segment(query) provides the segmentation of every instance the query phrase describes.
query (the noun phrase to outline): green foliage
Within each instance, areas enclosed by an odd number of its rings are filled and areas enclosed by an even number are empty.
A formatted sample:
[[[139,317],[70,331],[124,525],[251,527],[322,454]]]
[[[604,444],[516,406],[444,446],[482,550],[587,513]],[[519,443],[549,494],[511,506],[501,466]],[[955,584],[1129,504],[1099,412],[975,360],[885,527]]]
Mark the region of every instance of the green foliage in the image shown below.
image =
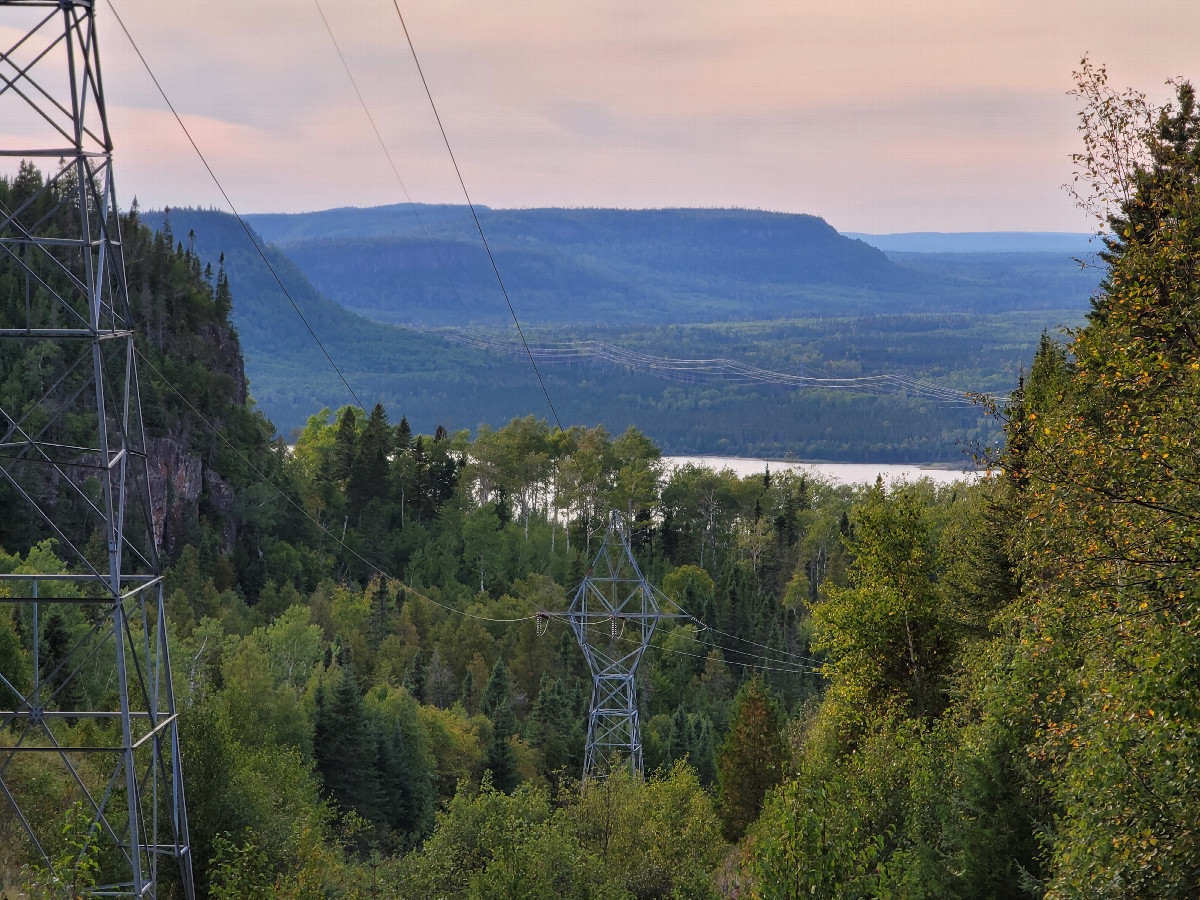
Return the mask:
[[[1177,84],[1175,104],[1155,113],[1134,95],[1115,96],[1104,84],[1104,72],[1084,67],[1080,89],[1091,101],[1093,143],[1080,161],[1087,176],[1110,184],[1111,236],[1106,242],[1107,275],[1085,327],[1074,338],[1071,363],[1049,359],[1012,414],[1012,429],[1023,437],[1014,501],[1026,524],[1013,536],[1024,584],[1017,662],[1035,731],[1029,749],[1049,767],[1047,786],[1058,820],[1050,836],[1046,889],[1053,897],[1112,896],[1117,889],[1142,896],[1182,896],[1198,882],[1192,822],[1200,801],[1186,773],[1195,761],[1200,711],[1183,685],[1192,677],[1200,636],[1196,631],[1196,465],[1192,451],[1194,409],[1200,394],[1200,352],[1193,337],[1196,315],[1194,296],[1200,270],[1200,122],[1191,85]],[[1137,146],[1134,162],[1112,170],[1118,140]]]
[[[955,634],[946,598],[937,580],[939,561],[931,516],[938,508],[919,487],[905,485],[887,493],[879,485],[855,511],[848,545],[854,560],[850,567],[850,588],[829,587],[823,600],[813,608],[814,619],[821,628],[815,647],[830,659],[825,668],[833,683],[833,694],[852,717],[855,711],[867,716],[896,700],[919,716],[936,715],[945,705],[945,687]]]
[[[53,849],[54,855],[48,867],[34,863],[28,866],[22,887],[24,895],[32,900],[74,900],[95,888],[100,868],[94,844],[96,825],[81,803],[77,803],[67,810],[60,834],[59,846]]]
[[[962,497],[923,497],[910,489],[874,495],[850,517],[851,585],[828,588],[815,609],[832,681],[828,699],[805,719],[796,736],[798,774],[773,797],[752,833],[746,869],[754,896],[1165,897],[1191,896],[1199,879],[1195,844],[1200,713],[1194,694],[1197,653],[1197,467],[1192,446],[1200,384],[1195,297],[1200,269],[1200,119],[1191,86],[1178,83],[1174,105],[1155,111],[1135,92],[1115,95],[1085,59],[1077,93],[1086,103],[1079,180],[1100,193],[1088,202],[1111,226],[1103,258],[1108,270],[1087,321],[1066,348],[1043,335],[1028,375],[1006,413],[1007,447],[995,460],[1002,478]]]
[[[795,413],[844,420],[842,437],[812,434],[814,455],[926,454],[947,432],[994,427],[925,408],[907,419],[918,439],[886,426],[902,401],[697,385],[662,390],[642,375],[622,375],[640,406],[612,433],[600,426],[558,432],[532,416],[467,433],[413,434],[406,410],[322,410],[295,393],[290,412],[305,424],[288,451],[247,401],[230,313],[235,275],[202,276],[198,256],[131,224],[128,241],[146,254],[133,267],[144,350],[169,379],[192,391],[238,452],[216,440],[153,378],[145,396],[150,437],[178,443],[200,465],[201,494],[168,506],[167,589],[195,860],[203,896],[363,896],[368,871],[391,896],[712,897],[727,835],[745,834],[745,890],[765,896],[1014,897],[1026,886],[1079,897],[1111,884],[1168,896],[1194,881],[1194,665],[1195,554],[1189,421],[1198,395],[1191,323],[1195,113],[1164,118],[1124,218],[1111,247],[1106,294],[1070,352],[1045,335],[1010,410],[1003,478],[974,487],[851,490],[788,471],[747,478],[687,465],[667,475],[654,434],[681,446],[709,439],[684,424],[701,409],[736,449],[791,446]],[[534,611],[560,609],[583,574],[612,507],[634,519],[635,549],[649,577],[705,625],[664,623],[638,676],[647,760],[663,768],[644,783],[620,775],[576,789],[590,685],[573,637],[557,624],[539,636]],[[777,369],[811,364],[848,374],[847,347],[870,365],[946,340],[1019,335],[1033,319],[985,321],[912,316],[641,330],[629,339],[648,353],[667,344],[690,356],[740,355]],[[65,571],[36,524],[13,516],[0,523],[0,570]],[[18,690],[32,678],[31,621],[0,614],[0,669]],[[37,797],[35,815],[54,817],[71,786],[40,762],[5,774]],[[0,389],[24,398],[64,365],[51,354],[4,361]],[[90,622],[66,612],[42,617],[42,666],[53,666]],[[28,860],[11,816],[0,813],[0,858],[9,874]],[[1017,369],[993,353],[971,357],[1001,384]],[[502,360],[469,370],[497,390],[509,390]],[[352,333],[367,356],[394,335],[373,326]],[[85,723],[59,722],[62,744],[100,739]],[[70,686],[82,703],[111,688],[90,674]],[[387,348],[418,362],[426,337]],[[450,409],[446,389],[411,401]],[[242,454],[288,497],[259,484]],[[332,332],[340,311],[315,307]],[[312,378],[303,353],[288,365]],[[605,419],[585,403],[580,418]]]
[[[393,872],[392,887],[400,897],[492,898],[509,897],[627,898],[682,898],[706,900],[715,896],[711,876],[722,850],[713,807],[691,771],[679,765],[660,777],[641,782],[622,774],[583,787],[582,793],[560,792],[554,803],[544,789],[525,783],[509,795],[494,789],[487,779],[477,791],[460,791],[440,816],[434,833],[421,850],[404,858]]]

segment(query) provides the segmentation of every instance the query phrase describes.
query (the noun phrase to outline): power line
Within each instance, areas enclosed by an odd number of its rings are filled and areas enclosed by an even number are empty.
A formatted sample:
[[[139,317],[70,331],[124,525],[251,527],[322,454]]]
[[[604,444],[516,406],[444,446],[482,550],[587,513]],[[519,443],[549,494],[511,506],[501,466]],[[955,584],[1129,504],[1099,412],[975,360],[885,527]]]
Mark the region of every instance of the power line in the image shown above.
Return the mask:
[[[249,226],[238,210],[208,161],[189,131],[112,2],[112,0],[104,0],[173,116],[256,251],[329,363],[359,407],[366,413],[364,405],[308,321],[255,237]]]
[[[766,671],[770,671],[793,675],[814,674],[821,674],[819,669],[798,664],[794,667],[785,668],[755,663],[745,663],[733,661],[734,665]],[[655,644],[651,642],[647,647],[663,652],[707,661],[708,657]],[[564,618],[548,613],[541,613],[543,617],[552,620],[569,627],[569,622]],[[639,641],[618,635],[614,640],[632,644],[640,644]],[[727,650],[731,652],[742,652],[718,646],[717,649]],[[770,661],[783,662],[778,660]]]
[[[434,256],[438,268],[445,278],[448,286],[466,313],[467,307],[457,287],[450,278],[448,268],[443,261],[436,245],[410,194],[355,77],[319,1],[313,1],[337,55],[376,137],[377,141],[387,160],[391,170]]]
[[[792,654],[787,651],[734,635],[701,623],[705,630],[724,637],[776,653],[784,653],[790,659],[800,659],[820,665],[824,664],[825,660],[802,654]],[[734,649],[730,651],[749,656],[754,656],[748,651]]]
[[[251,243],[332,367],[360,408],[366,408],[300,309],[188,129],[111,0],[105,1],[173,116]],[[516,618],[487,617],[457,609],[423,595],[363,556],[334,534],[263,473],[173,385],[145,355],[138,351],[140,357],[169,389],[224,443],[239,456],[260,481],[273,489],[324,534],[369,568],[399,584],[415,595],[444,610],[480,620],[498,623],[513,623],[537,618],[545,613]],[[560,431],[562,426],[507,291],[456,159],[398,3],[393,0],[393,4],[462,190],[526,353]],[[728,360],[676,360],[639,354],[599,342],[589,341],[583,343],[604,349],[611,361],[629,363],[649,360],[678,365],[717,363],[728,369],[748,374],[764,373],[782,378],[787,376]],[[410,205],[415,206],[318,0],[313,1],[357,96],[394,174]],[[787,652],[719,631],[692,617],[705,630],[777,653]],[[817,671],[807,667],[786,669],[750,663],[734,663],[752,668],[796,674]],[[727,652],[755,658],[753,653],[713,643]],[[868,376],[857,379],[821,379],[832,382],[865,382],[877,377]],[[662,651],[702,659],[708,658],[659,646]],[[929,385],[899,376],[889,376],[903,383]],[[433,246],[428,231],[416,214],[428,241]],[[818,661],[810,657],[789,655],[794,658]],[[769,659],[776,662],[791,662],[787,659]]]
[[[745,385],[772,384],[787,387],[844,390],[873,395],[892,395],[903,392],[938,403],[955,406],[974,406],[969,393],[910,376],[894,373],[841,377],[830,376],[817,368],[800,365],[797,372],[779,372],[728,358],[679,358],[652,355],[598,340],[565,341],[523,347],[511,341],[494,339],[487,335],[452,329],[444,333],[448,340],[481,350],[514,353],[525,352],[549,364],[592,358],[662,378],[686,383],[727,382]],[[996,402],[1006,402],[1008,397],[996,397]]]
[[[232,443],[164,374],[141,350],[136,350],[138,356],[168,389],[172,391],[205,426],[234,453],[261,482],[273,490],[323,534],[370,569],[396,583],[410,593],[427,602],[448,612],[487,622],[506,624],[535,620],[542,617],[567,624],[565,619],[543,612],[521,617],[505,618],[485,616],[458,609],[440,602],[417,590],[361,554],[332,532],[253,463],[242,450]],[[766,661],[789,664],[794,660],[805,660],[820,664],[821,660],[798,654],[793,654],[714,629],[689,614],[690,618],[705,630],[739,641],[757,646],[778,654],[785,654],[784,658],[757,656],[753,653],[713,642],[714,647],[723,651],[763,660],[764,664],[733,661],[734,665],[789,674],[819,673],[818,669],[797,662],[789,668],[765,665]],[[657,650],[704,660],[708,657],[651,644]],[[528,602],[532,601],[501,575],[510,590]],[[631,639],[618,636],[617,640],[631,642]]]
[[[446,148],[494,273],[522,342],[525,346],[526,353],[560,432],[564,430],[532,353],[529,349],[524,333],[483,230],[474,204],[470,196],[460,169],[454,154],[410,35],[398,4],[398,0],[393,0],[393,6],[400,23]]]
[[[707,633],[716,634],[761,648],[778,655],[757,654],[734,647],[729,647],[714,640],[709,642],[710,646],[730,654],[737,654],[754,659],[761,659],[764,663],[771,662],[799,666],[795,673],[817,670],[806,664],[824,665],[824,660],[802,654],[793,653],[781,648],[775,648],[712,628],[671,600],[670,602],[700,628],[695,639],[700,640],[700,635]],[[566,620],[544,610],[510,580],[485,561],[483,564],[505,585],[506,591],[539,607],[539,613],[535,616],[568,624]],[[560,605],[570,605],[570,597],[564,594],[559,597]],[[746,666],[751,664],[733,660],[734,665]],[[663,647],[658,647],[666,652],[684,653]],[[775,671],[788,671],[784,669],[771,669]],[[683,654],[692,656],[696,654]],[[708,658],[696,656],[701,659]]]

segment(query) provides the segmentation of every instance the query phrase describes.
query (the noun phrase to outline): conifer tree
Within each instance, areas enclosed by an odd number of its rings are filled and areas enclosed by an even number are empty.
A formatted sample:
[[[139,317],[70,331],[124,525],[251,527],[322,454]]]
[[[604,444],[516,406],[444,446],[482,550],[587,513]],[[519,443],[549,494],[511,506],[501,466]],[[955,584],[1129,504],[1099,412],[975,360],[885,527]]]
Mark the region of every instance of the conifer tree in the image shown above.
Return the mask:
[[[736,840],[757,817],[767,792],[782,780],[785,751],[778,708],[769,690],[760,677],[756,676],[742,686],[734,700],[728,734],[720,749],[716,762],[720,801],[720,810],[727,835]]]
[[[506,793],[511,792],[519,782],[515,756],[510,740],[516,729],[511,702],[511,684],[507,669],[502,660],[498,658],[483,692],[480,705],[482,711],[492,721],[493,733],[485,755],[484,768],[491,771],[494,787]]]
[[[330,463],[331,465],[330,476],[335,481],[343,484],[350,478],[356,458],[358,445],[356,416],[352,407],[346,406],[338,419],[333,451]]]
[[[377,756],[378,740],[365,714],[352,664],[347,663],[329,679],[332,683],[327,687],[325,678],[319,682],[314,700],[314,759],[326,793],[343,809],[353,809],[367,819],[381,819],[379,771]]]
[[[478,703],[479,699],[473,673],[470,668],[467,668],[461,686],[461,699],[464,707],[469,715],[473,715],[477,710]]]
[[[1023,681],[1013,685],[1029,727],[1030,757],[1045,760],[1053,775],[1040,782],[1055,807],[1053,831],[1042,838],[1047,851],[1046,893],[1064,897],[1102,896],[1118,890],[1127,896],[1168,898],[1193,894],[1200,875],[1200,832],[1190,827],[1200,803],[1195,771],[1200,767],[1200,707],[1194,696],[1196,661],[1200,656],[1200,599],[1195,574],[1200,567],[1200,462],[1195,450],[1196,414],[1200,401],[1200,117],[1192,85],[1177,83],[1175,103],[1156,112],[1136,93],[1116,94],[1106,87],[1105,73],[1084,61],[1077,93],[1088,104],[1080,117],[1086,152],[1077,155],[1078,180],[1096,189],[1095,207],[1111,229],[1102,255],[1109,268],[1084,327],[1065,353],[1043,353],[1009,416],[1013,509],[1022,524],[1013,541],[1021,592],[1020,635],[1012,646]]]
[[[367,628],[367,634],[373,646],[378,647],[385,637],[394,630],[394,622],[396,609],[386,582],[386,578],[378,577],[371,591],[371,605],[366,624]]]
[[[516,728],[510,700],[506,698],[499,706],[494,708],[490,716],[493,726],[493,733],[485,754],[484,769],[492,773],[492,782],[496,789],[510,794],[520,782],[520,777],[517,767],[516,758],[511,742],[511,738]]]
[[[402,415],[400,422],[395,428],[394,441],[394,447],[397,454],[402,454],[406,453],[410,450],[412,441],[412,430],[406,416]]]
[[[541,751],[544,759],[546,772],[551,773],[570,764],[571,735],[576,721],[571,701],[561,679],[544,675],[539,692],[529,715],[528,735],[530,743]]]
[[[506,705],[511,708],[511,682],[507,668],[502,659],[498,659],[494,665],[481,697],[480,708],[485,715],[492,718],[495,711]]]
[[[691,719],[684,705],[682,704],[677,707],[672,719],[667,748],[667,758],[669,762],[673,763],[687,758],[691,752],[693,747],[695,736],[693,732]]]
[[[426,703],[427,675],[422,649],[418,648],[406,671],[404,678],[404,686],[412,697],[420,703]]]
[[[373,498],[383,496],[386,489],[389,469],[389,459],[392,442],[386,414],[381,404],[377,402],[369,415],[353,459],[347,492],[351,503],[360,507],[365,505]]]
[[[696,714],[695,718],[696,722],[695,733],[691,751],[690,761],[701,783],[707,787],[715,783],[717,778],[716,757],[712,724],[707,716]]]

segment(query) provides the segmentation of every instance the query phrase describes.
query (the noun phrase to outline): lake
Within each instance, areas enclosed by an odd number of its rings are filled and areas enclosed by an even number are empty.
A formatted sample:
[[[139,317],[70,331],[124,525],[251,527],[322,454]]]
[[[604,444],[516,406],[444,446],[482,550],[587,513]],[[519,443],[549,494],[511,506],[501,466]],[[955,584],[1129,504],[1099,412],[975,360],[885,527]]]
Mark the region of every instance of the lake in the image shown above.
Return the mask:
[[[741,477],[763,473],[769,466],[772,473],[787,469],[808,471],[836,484],[859,485],[873,485],[881,474],[886,484],[928,478],[938,484],[948,484],[956,481],[977,479],[984,474],[983,470],[968,470],[948,468],[929,468],[913,464],[807,462],[798,460],[773,460],[739,457],[701,456],[663,456],[668,471],[687,464],[706,467],[718,470],[731,469]]]

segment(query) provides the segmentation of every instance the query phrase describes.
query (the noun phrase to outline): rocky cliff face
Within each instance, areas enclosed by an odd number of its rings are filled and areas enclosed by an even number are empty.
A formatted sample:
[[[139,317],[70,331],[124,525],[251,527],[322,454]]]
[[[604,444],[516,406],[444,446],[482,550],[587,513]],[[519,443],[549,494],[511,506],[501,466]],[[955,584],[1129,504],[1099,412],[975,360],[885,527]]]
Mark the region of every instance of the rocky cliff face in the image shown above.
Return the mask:
[[[220,441],[193,441],[193,435],[225,427],[221,419],[198,420],[190,410],[181,412],[164,434],[147,438],[148,467],[155,534],[164,557],[172,560],[188,541],[194,539],[198,529],[201,504],[221,535],[221,552],[230,553],[239,535],[234,513],[235,490],[218,467],[215,453],[202,453],[195,449],[196,442],[213,446]],[[248,399],[244,360],[236,333],[227,322],[205,322],[197,330],[206,350],[206,363],[213,375],[225,376],[217,380],[229,393],[220,399],[232,407],[244,408]]]
[[[200,336],[211,349],[211,358],[215,372],[229,377],[233,383],[233,394],[229,400],[239,407],[245,406],[248,399],[244,359],[239,339],[235,330],[226,322],[217,323],[211,322],[202,325],[199,330]]]
[[[274,428],[249,407],[244,362],[237,333],[229,321],[233,300],[223,267],[208,263],[173,238],[167,221],[159,233],[152,232],[132,210],[121,222],[131,321],[138,332],[139,381],[145,449],[150,494],[152,526],[168,566],[187,542],[197,542],[209,553],[230,553],[254,528],[239,522],[235,510],[236,490],[252,477],[238,456],[260,461]],[[0,478],[0,547],[20,552],[48,537],[83,549],[93,543],[104,516],[95,498],[103,471],[85,451],[77,460],[68,455],[98,445],[90,365],[79,365],[78,347],[67,353],[53,340],[32,341],[21,335],[22,344],[0,341],[0,436],[25,418],[41,439],[59,446],[62,458],[52,463],[31,453],[15,463],[40,507],[13,508],[25,489]],[[54,323],[60,312],[50,298],[57,292],[72,296],[81,275],[53,257],[36,257],[43,269],[35,274],[48,290],[33,293],[28,307],[18,258],[0,258],[0,325],[29,329],[29,323]],[[69,203],[53,209],[43,224],[72,234]],[[135,509],[126,508],[131,528],[140,517]],[[0,192],[7,196],[12,184],[0,177]],[[119,377],[122,364],[114,357],[112,377]]]
[[[179,550],[196,517],[197,502],[201,494],[203,464],[199,455],[187,452],[178,438],[172,437],[148,438],[148,468],[154,530],[161,551],[168,558],[172,558]]]

